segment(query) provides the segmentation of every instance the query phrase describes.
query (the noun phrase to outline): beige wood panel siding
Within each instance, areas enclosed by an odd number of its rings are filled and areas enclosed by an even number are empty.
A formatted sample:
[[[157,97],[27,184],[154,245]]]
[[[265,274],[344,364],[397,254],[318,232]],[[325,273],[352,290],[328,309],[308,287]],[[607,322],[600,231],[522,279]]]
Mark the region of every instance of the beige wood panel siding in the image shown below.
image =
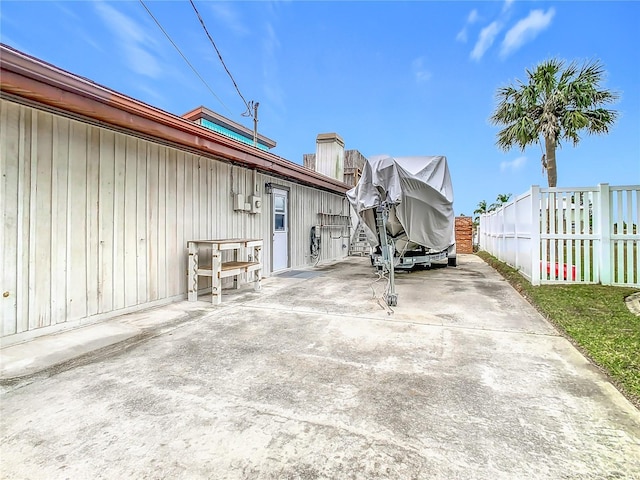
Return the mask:
[[[330,213],[348,215],[348,205],[346,197],[316,190],[309,187],[266,176],[261,176],[259,183],[263,189],[266,182],[272,183],[274,187],[289,189],[290,255],[290,265],[294,268],[298,266],[306,266],[314,264],[310,256],[310,235],[311,227],[319,223],[319,213]],[[348,250],[349,234],[348,230],[320,228],[322,240],[319,263],[347,256]],[[266,200],[263,210],[262,221],[262,231],[272,232],[272,204],[270,195],[262,195]],[[271,241],[265,237],[265,255],[265,259],[271,262]]]
[[[233,193],[254,194],[253,171],[157,143],[2,99],[0,103],[0,212],[4,221],[0,236],[0,295],[0,325],[3,342],[72,327],[159,302],[186,297],[186,242],[191,239],[256,237],[265,239],[264,253],[265,275],[271,271],[271,197],[263,190],[267,181],[290,190],[290,265],[294,268],[310,264],[309,239],[311,226],[318,223],[318,212],[340,212],[346,205],[341,196],[261,174],[256,175],[257,194],[263,198],[262,214],[233,211]],[[323,237],[320,262],[345,256],[347,239]]]

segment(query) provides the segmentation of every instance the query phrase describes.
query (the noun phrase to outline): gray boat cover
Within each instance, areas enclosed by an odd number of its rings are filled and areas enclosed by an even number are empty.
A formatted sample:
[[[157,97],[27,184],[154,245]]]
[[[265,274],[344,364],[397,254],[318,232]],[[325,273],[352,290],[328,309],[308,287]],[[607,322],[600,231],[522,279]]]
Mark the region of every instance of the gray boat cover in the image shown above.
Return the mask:
[[[362,222],[369,231],[367,235],[374,246],[378,244],[376,230],[375,209],[385,202],[391,206],[387,228],[388,234],[394,239],[397,251],[401,252],[420,246],[439,252],[455,244],[453,200],[453,191],[446,156],[427,156],[393,157],[387,155],[373,156],[365,163],[361,177],[357,185],[345,194]]]

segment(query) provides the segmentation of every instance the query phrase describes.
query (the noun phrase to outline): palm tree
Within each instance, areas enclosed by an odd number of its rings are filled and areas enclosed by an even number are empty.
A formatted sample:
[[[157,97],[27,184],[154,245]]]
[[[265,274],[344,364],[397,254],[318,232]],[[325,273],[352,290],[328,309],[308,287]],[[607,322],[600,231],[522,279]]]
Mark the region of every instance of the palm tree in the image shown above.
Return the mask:
[[[478,203],[478,208],[473,212],[475,216],[474,221],[474,225],[477,227],[479,224],[479,215],[487,213],[487,204],[486,200],[483,200]]]
[[[618,115],[616,111],[603,108],[603,106],[614,102],[620,98],[618,93],[600,88],[600,82],[604,79],[605,71],[600,61],[589,61],[580,66],[573,62],[565,67],[564,61],[553,59],[542,62],[534,71],[527,70],[528,84],[516,79],[516,85],[501,87],[497,92],[498,105],[490,119],[491,123],[505,127],[497,135],[497,146],[506,152],[517,145],[523,152],[526,146],[536,143],[542,145],[540,137],[544,140],[545,152],[542,157],[543,169],[546,169],[549,187],[555,187],[557,183],[556,149],[563,140],[571,140],[576,147],[580,139],[579,132],[585,129],[589,135],[608,133],[610,127],[615,121]]]
[[[496,201],[500,204],[508,203],[512,196],[511,192],[507,194],[498,194]]]
[[[498,195],[495,202],[489,206],[488,211],[489,212],[496,210],[502,206],[503,204],[508,203],[513,194],[510,193],[508,194],[498,194]]]

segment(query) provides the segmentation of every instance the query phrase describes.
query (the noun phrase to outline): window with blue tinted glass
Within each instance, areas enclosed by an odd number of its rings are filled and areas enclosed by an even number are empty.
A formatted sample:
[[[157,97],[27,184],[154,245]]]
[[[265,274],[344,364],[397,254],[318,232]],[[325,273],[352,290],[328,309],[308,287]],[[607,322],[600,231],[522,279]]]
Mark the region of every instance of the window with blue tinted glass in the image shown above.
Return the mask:
[[[233,139],[245,144],[253,146],[253,138],[249,138],[239,134],[217,124],[206,119],[200,119],[200,125],[205,127],[211,130]],[[264,145],[258,141],[257,148],[266,151],[269,149]]]

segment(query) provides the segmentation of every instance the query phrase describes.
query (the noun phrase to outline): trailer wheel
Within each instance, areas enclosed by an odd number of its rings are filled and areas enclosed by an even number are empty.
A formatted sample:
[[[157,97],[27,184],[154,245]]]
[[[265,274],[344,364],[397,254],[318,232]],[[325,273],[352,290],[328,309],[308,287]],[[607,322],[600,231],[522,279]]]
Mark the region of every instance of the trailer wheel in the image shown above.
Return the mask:
[[[457,256],[453,256],[455,257],[448,257],[448,266],[455,267],[457,267]]]

